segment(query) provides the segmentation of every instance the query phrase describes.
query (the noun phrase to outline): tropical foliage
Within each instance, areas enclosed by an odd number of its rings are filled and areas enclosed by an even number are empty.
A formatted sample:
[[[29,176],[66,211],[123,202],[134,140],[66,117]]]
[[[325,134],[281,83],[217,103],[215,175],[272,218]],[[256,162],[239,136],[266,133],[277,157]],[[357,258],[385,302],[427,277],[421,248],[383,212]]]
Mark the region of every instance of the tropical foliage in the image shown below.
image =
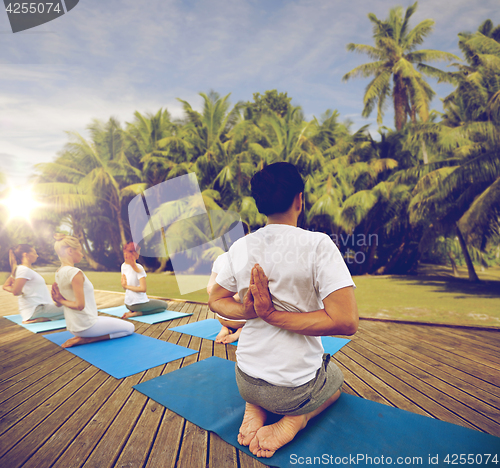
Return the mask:
[[[459,44],[465,62],[446,52],[416,48],[432,30],[433,20],[424,20],[412,29],[409,22],[417,7],[416,3],[404,11],[394,7],[385,21],[370,13],[375,46],[348,44],[348,50],[367,53],[375,62],[359,66],[343,77],[374,77],[365,90],[363,115],[369,115],[376,106],[380,124],[388,98],[392,99],[395,111],[395,130],[380,126],[377,139],[364,127],[356,130],[333,109],[307,121],[300,107],[292,105],[290,97],[275,90],[254,94],[253,102],[231,104],[229,95],[221,96],[214,92],[200,93],[201,107],[180,99],[184,112],[183,119],[173,119],[166,108],[151,114],[135,113],[131,121],[123,125],[111,117],[107,122],[94,121],[89,125],[87,138],[70,132],[68,142],[52,163],[39,165],[36,180],[38,194],[51,208],[40,212],[41,217],[81,238],[86,260],[95,269],[116,269],[121,262],[121,246],[131,238],[130,202],[153,196],[149,189],[186,174],[196,174],[205,209],[221,216],[203,216],[189,197],[180,204],[167,201],[148,213],[151,225],[170,227],[167,238],[162,230],[151,242],[163,241],[163,254],[145,260],[149,269],[172,269],[169,252],[188,251],[188,247],[208,243],[234,221],[233,211],[254,230],[267,222],[258,211],[250,192],[250,180],[255,172],[276,161],[289,161],[297,166],[305,181],[305,211],[300,221],[302,227],[328,233],[337,244],[353,273],[412,273],[421,259],[455,265],[466,262],[472,279],[476,279],[473,263],[487,265],[497,261],[500,229],[500,163],[498,150],[500,135],[500,28],[486,20],[475,33],[459,33]],[[443,114],[429,109],[434,92],[422,75],[433,76],[456,86],[454,91],[443,100]],[[186,268],[192,272],[210,264],[222,250],[215,244],[198,257],[185,253]],[[456,60],[455,71],[446,73],[425,64],[437,60]]]

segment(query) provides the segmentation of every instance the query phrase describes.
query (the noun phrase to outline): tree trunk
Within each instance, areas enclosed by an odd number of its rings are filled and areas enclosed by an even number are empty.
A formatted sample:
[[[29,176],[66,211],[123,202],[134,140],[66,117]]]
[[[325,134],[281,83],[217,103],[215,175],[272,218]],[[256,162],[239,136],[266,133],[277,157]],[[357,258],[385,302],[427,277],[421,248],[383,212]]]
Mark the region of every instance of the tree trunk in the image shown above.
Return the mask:
[[[155,273],[159,273],[164,271],[166,270],[166,266],[169,259],[164,257],[160,259],[160,265],[155,271]]]
[[[120,234],[120,236],[122,245],[121,246],[122,248],[126,245],[127,241],[125,234],[125,232],[122,218],[121,217],[121,213],[119,209],[117,212],[118,225]]]
[[[469,253],[464,239],[457,223],[455,223],[457,234],[462,251],[464,256],[468,271],[469,276],[469,280],[473,282],[478,282],[480,281],[476,273]]]
[[[459,277],[459,273],[457,268],[456,263],[451,254],[449,253],[448,252],[448,257],[449,257],[452,269],[452,274],[453,272],[454,277]]]
[[[108,269],[105,266],[96,261],[93,257],[86,237],[83,229],[79,224],[77,220],[73,216],[72,221],[72,226],[75,237],[77,237],[82,245],[82,252],[85,259],[88,263],[91,268],[98,271],[104,271]]]
[[[401,76],[397,75],[394,75],[393,80],[394,81],[393,96],[395,116],[395,126],[397,131],[402,129],[406,122],[406,96],[404,83]]]
[[[376,270],[375,274],[379,275],[390,274],[392,268],[396,263],[399,259],[403,252],[406,244],[406,234],[403,240],[403,241],[393,255],[386,264]]]

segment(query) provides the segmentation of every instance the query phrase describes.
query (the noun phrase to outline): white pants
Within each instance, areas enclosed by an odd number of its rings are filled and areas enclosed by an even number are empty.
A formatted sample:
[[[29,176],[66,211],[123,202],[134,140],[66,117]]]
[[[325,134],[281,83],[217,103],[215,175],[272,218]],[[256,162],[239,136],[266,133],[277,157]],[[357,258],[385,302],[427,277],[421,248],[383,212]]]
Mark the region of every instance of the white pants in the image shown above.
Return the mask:
[[[48,318],[51,320],[59,320],[64,319],[64,311],[63,307],[59,307],[54,304],[41,304],[36,307],[34,311],[32,316],[28,320],[33,320],[37,318]]]
[[[120,338],[132,334],[136,327],[130,322],[116,318],[99,316],[96,323],[88,329],[77,332],[72,332],[75,336],[87,338],[101,336],[110,334],[110,339]]]

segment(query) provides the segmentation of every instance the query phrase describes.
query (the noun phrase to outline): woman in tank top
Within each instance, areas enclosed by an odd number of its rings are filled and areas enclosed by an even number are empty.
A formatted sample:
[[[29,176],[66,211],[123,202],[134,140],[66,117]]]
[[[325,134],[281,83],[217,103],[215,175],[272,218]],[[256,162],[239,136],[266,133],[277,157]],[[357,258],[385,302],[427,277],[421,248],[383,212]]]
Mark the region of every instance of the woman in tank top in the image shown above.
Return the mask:
[[[63,319],[64,316],[62,307],[55,306],[51,298],[45,282],[41,275],[36,272],[32,269],[32,264],[36,262],[38,255],[35,249],[30,244],[19,244],[9,250],[9,261],[11,268],[11,274],[4,284],[3,289],[19,297],[19,311],[24,323],[32,323]]]
[[[77,238],[60,234],[55,234],[55,250],[61,261],[61,267],[56,273],[56,282],[52,287],[52,299],[58,304],[64,306],[64,314],[68,330],[75,336],[61,345],[63,348],[127,336],[134,332],[134,324],[117,318],[99,316],[94,295],[94,287],[82,271],[74,266],[84,258],[81,245]]]

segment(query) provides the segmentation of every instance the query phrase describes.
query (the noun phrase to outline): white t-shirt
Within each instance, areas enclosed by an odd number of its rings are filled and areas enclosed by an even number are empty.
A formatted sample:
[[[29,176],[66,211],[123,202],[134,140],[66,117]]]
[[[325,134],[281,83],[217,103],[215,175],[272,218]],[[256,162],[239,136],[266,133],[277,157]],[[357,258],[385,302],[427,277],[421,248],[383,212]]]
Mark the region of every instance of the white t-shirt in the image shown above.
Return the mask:
[[[231,292],[238,292],[241,298],[246,294],[250,281],[251,268],[257,263],[261,266],[269,279],[269,286],[274,307],[278,310],[300,313],[315,311],[323,308],[323,299],[336,290],[355,285],[346,265],[338,249],[333,242],[326,234],[307,231],[297,227],[280,224],[270,224],[235,242],[228,252],[230,258],[216,278],[217,283]],[[320,337],[305,336],[270,325],[260,318],[248,320],[241,333],[236,354],[239,368],[248,375],[262,379],[274,385],[283,386],[299,386],[313,379],[322,362],[323,349]]]
[[[140,278],[147,277],[146,273],[144,269],[141,264],[136,264],[140,271],[136,272],[130,264],[123,263],[121,267],[121,273],[125,275],[127,280],[127,284],[131,286],[138,287],[140,286]],[[135,292],[127,289],[125,293],[125,304],[130,306],[136,304],[149,302],[149,298],[145,292]]]
[[[226,252],[222,254],[214,261],[212,268],[212,272],[216,273],[218,274],[223,268],[225,263],[229,261],[229,257],[228,252]],[[246,320],[242,320],[228,319],[227,318],[220,315],[220,314],[216,313],[217,317],[218,317],[224,320],[229,320],[233,322],[246,322]]]
[[[23,321],[29,320],[32,316],[37,306],[43,304],[53,304],[51,297],[43,277],[33,270],[24,265],[17,265],[15,273],[15,279],[28,279],[22,289],[22,295],[20,295],[18,299],[19,305],[19,311]]]
[[[85,306],[83,310],[72,309],[64,305],[64,312],[67,328],[70,332],[80,332],[89,328],[97,322],[98,314],[94,293],[94,288],[92,284],[81,270],[75,267],[67,266],[63,266],[55,273],[55,280],[63,297],[67,300],[72,301],[77,301],[72,286],[72,281],[76,274],[82,272],[84,279],[83,288],[84,292]]]
[[[222,254],[214,261],[212,268],[212,272],[217,273],[217,274],[221,271],[223,267],[225,262],[228,261],[228,252],[226,252]]]

